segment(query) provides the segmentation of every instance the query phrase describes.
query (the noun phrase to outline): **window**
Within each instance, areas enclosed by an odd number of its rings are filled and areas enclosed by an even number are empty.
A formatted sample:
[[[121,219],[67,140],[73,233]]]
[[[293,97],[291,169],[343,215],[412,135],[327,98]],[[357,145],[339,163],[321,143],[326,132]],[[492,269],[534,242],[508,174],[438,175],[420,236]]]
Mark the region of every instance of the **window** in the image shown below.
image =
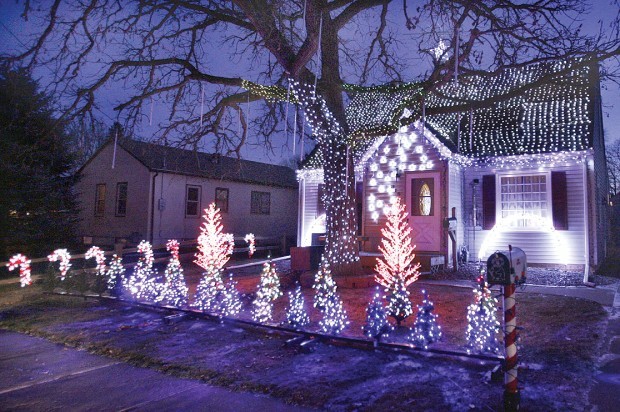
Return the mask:
[[[434,183],[433,178],[422,178],[418,179],[412,179],[411,182],[412,210],[411,214],[414,216],[434,216],[433,207],[434,209],[433,200],[433,193]]]
[[[229,193],[229,189],[225,188],[216,188],[215,191],[215,203],[217,208],[223,213],[227,213],[228,211]]]
[[[199,217],[200,208],[201,188],[200,186],[186,185],[186,217]]]
[[[118,182],[116,190],[116,200],[115,215],[121,217],[126,215],[127,205],[127,196],[128,182]]]
[[[262,214],[266,215],[270,214],[270,192],[265,192],[251,191],[251,214]]]
[[[105,208],[106,188],[106,184],[96,184],[95,207],[95,216],[100,217],[104,216]]]
[[[549,201],[548,197],[549,193],[548,186],[549,180],[547,175],[526,175],[522,176],[499,176],[499,205],[498,216],[501,220],[503,226],[514,228],[539,228],[549,217]]]

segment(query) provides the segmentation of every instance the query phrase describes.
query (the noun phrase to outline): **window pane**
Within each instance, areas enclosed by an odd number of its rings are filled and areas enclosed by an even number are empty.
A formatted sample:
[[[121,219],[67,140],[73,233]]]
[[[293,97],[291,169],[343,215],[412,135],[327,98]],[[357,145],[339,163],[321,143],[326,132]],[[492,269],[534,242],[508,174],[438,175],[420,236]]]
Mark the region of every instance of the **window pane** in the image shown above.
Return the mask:
[[[186,216],[194,217],[199,215],[200,205],[200,186],[187,186],[186,193]]]
[[[270,193],[265,192],[251,191],[251,214],[270,214]]]
[[[105,208],[106,186],[105,184],[96,184],[95,205],[95,216],[104,216]]]
[[[546,179],[546,175],[527,175],[529,176],[511,177],[500,177],[500,215],[503,219],[507,219],[503,223],[509,227],[522,228],[537,228],[541,226],[541,219],[547,217],[547,209],[546,198],[547,194]]]
[[[127,200],[127,182],[122,182],[117,184],[116,203],[116,216],[126,216]]]
[[[229,189],[225,188],[216,188],[215,199],[216,206],[221,212],[226,213],[228,212],[228,205]]]

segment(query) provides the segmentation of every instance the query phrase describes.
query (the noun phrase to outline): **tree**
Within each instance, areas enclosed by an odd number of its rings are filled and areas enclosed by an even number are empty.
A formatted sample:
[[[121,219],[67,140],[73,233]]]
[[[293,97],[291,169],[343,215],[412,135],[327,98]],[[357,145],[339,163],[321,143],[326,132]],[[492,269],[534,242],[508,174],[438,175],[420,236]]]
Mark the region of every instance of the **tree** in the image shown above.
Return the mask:
[[[109,267],[106,276],[107,274],[108,281],[107,279],[108,290],[112,296],[119,298],[123,295],[122,294],[124,279],[125,269],[122,263],[122,257],[114,254],[111,259]]]
[[[5,61],[31,68],[60,67],[65,69],[50,71],[51,89],[63,95],[67,117],[93,112],[107,86],[122,81],[125,91],[115,106],[130,128],[147,121],[153,123],[153,107],[166,105],[167,111],[155,121],[161,139],[186,135],[184,143],[196,148],[203,136],[212,136],[214,149],[239,154],[242,145],[254,143],[272,148],[271,136],[282,131],[281,121],[294,119],[276,100],[298,105],[303,111],[323,160],[327,232],[325,252],[335,273],[348,273],[357,267],[358,257],[355,227],[354,180],[352,176],[353,160],[347,149],[356,142],[344,112],[351,84],[364,85],[415,80],[421,84],[419,99],[462,73],[478,73],[558,58],[587,57],[573,63],[580,66],[620,55],[620,38],[602,33],[586,37],[580,29],[578,17],[588,9],[581,0],[514,1],[434,0],[400,1],[390,0],[321,0],[143,1],[121,2],[117,0],[66,3],[56,0],[51,7],[36,7],[35,1],[26,1],[23,15],[27,18],[40,9],[45,21],[33,43],[19,52],[5,57]],[[466,111],[474,104],[479,107],[509,98],[497,95],[490,101],[465,101],[448,108],[427,108],[427,115],[435,110]],[[220,60],[225,53],[235,66],[233,76],[222,75]],[[250,120],[249,104],[265,97],[268,101],[252,113],[261,113]],[[400,57],[408,50],[423,58],[410,62]],[[610,34],[619,27],[617,15],[610,29]],[[242,72],[254,83],[240,78]],[[441,42],[447,46],[442,49],[436,46]],[[407,121],[420,117],[419,112]]]
[[[336,285],[333,279],[330,266],[328,261],[323,255],[319,269],[315,275],[313,286],[312,286],[315,290],[315,294],[313,300],[313,306],[320,310],[324,310],[327,302],[327,297],[331,294],[335,293]]]
[[[368,305],[366,309],[366,322],[363,327],[363,331],[366,336],[374,340],[375,347],[382,337],[387,336],[391,332],[393,328],[389,323],[387,319],[387,312],[383,304],[382,298],[378,286],[373,294],[373,298]]]
[[[620,139],[617,139],[612,142],[606,145],[606,152],[607,168],[609,176],[609,182],[610,186],[609,191],[610,196],[613,196],[620,192]]]
[[[396,319],[398,327],[405,318],[413,313],[407,287],[418,279],[420,263],[413,264],[415,246],[412,243],[411,233],[412,228],[408,225],[406,207],[397,199],[387,214],[387,226],[381,230],[383,236],[379,248],[383,255],[383,259],[378,258],[375,269],[377,273],[375,277],[376,282],[383,286],[388,294],[388,313]]]
[[[70,174],[74,164],[63,125],[53,114],[51,97],[39,91],[38,84],[23,70],[10,71],[3,66],[0,70],[0,199],[0,260],[7,260],[15,251],[37,257],[61,246],[65,247],[75,245],[75,227],[77,220],[77,206],[71,191],[75,180]]]
[[[144,300],[150,302],[156,302],[162,291],[162,287],[157,281],[157,271],[153,268],[154,258],[152,246],[148,241],[142,240],[138,245],[137,249],[140,254],[138,261],[134,268],[133,274],[127,279],[125,287],[134,298],[140,300]]]
[[[263,268],[257,288],[256,297],[253,302],[253,318],[255,321],[263,323],[272,320],[273,316],[273,303],[278,297],[282,296],[279,279],[275,269],[275,265],[271,261],[264,263]]]
[[[422,305],[419,305],[416,319],[408,337],[406,338],[415,345],[427,349],[429,344],[431,344],[440,340],[442,336],[441,326],[438,325],[437,321],[438,315],[433,313],[434,309],[434,304],[430,300],[427,292],[423,289],[423,300]]]
[[[205,269],[203,276],[197,287],[193,304],[201,310],[217,313],[221,312],[221,306],[225,285],[222,277],[223,273],[223,268],[230,258],[234,248],[234,239],[232,234],[223,233],[220,211],[216,208],[215,203],[211,203],[205,211],[203,217],[204,221],[201,227],[201,233],[198,238],[198,251],[194,262]]]
[[[294,291],[288,291],[289,301],[289,305],[286,312],[286,320],[289,325],[296,330],[301,330],[310,323],[310,319],[305,308],[305,300],[300,285],[297,285]]]
[[[187,305],[188,301],[188,288],[185,281],[184,272],[179,259],[179,242],[175,240],[169,240],[166,245],[167,250],[171,253],[169,262],[164,273],[164,284],[162,288],[162,293],[158,299],[162,304],[178,307],[183,307]]]
[[[474,302],[468,306],[468,311],[467,315],[468,325],[466,330],[467,352],[485,352],[498,353],[500,350],[500,343],[497,337],[500,329],[500,324],[497,318],[497,300],[491,296],[491,292],[484,278],[484,273],[477,278],[477,287],[473,290],[474,296]]]

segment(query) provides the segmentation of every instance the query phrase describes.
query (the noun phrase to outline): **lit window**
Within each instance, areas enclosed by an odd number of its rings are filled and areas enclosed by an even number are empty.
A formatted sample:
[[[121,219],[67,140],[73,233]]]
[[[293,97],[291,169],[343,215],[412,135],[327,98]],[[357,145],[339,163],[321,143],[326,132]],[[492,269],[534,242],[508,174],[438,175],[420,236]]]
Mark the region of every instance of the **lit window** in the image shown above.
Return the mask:
[[[251,214],[259,214],[270,215],[270,194],[271,193],[267,192],[251,191]]]
[[[524,176],[500,176],[499,208],[498,212],[503,226],[514,228],[537,228],[541,226],[541,223],[547,220],[549,216],[548,203],[548,195],[549,191],[547,185],[549,180],[546,175],[528,175]]]
[[[116,190],[116,200],[115,215],[121,217],[126,215],[127,207],[127,198],[128,182],[118,182]]]
[[[105,208],[106,188],[106,184],[96,184],[95,209],[95,216],[100,217],[104,216]]]
[[[432,198],[430,189],[427,183],[423,183],[420,189],[419,198],[419,207],[421,216],[429,216],[431,213]]]
[[[197,186],[187,185],[186,188],[186,217],[198,217],[200,209],[200,195],[201,187]]]
[[[216,207],[223,213],[227,213],[228,211],[229,199],[229,189],[225,188],[216,188],[215,191],[215,201]]]

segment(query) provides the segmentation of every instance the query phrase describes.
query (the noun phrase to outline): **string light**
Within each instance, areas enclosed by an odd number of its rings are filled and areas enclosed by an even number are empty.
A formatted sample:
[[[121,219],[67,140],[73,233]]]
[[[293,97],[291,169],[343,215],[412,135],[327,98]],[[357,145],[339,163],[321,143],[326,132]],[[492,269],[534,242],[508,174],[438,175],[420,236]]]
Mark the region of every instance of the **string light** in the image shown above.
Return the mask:
[[[9,271],[12,271],[19,267],[20,280],[21,288],[32,284],[31,271],[31,260],[24,255],[20,254],[17,254],[11,257],[7,265]]]
[[[71,266],[70,259],[71,261],[71,256],[67,249],[57,249],[47,257],[50,262],[60,261],[59,267],[61,279],[63,282]]]
[[[375,340],[375,344],[379,342],[382,337],[388,337],[393,328],[389,323],[387,319],[387,312],[383,304],[382,296],[380,293],[379,287],[376,287],[372,300],[369,303],[366,309],[366,322],[362,329],[365,336]]]
[[[289,305],[286,312],[286,321],[294,330],[301,330],[310,323],[310,319],[305,307],[305,300],[300,285],[297,285],[294,291],[288,292],[289,300]]]
[[[166,267],[164,274],[165,281],[164,279],[163,291],[157,301],[168,306],[179,307],[185,307],[188,303],[188,289],[184,277],[184,272],[179,259],[179,242],[176,240],[168,240],[166,247],[171,254],[169,262]]]
[[[417,346],[427,349],[429,345],[440,340],[442,336],[441,326],[437,323],[438,315],[433,313],[434,309],[434,303],[430,300],[426,290],[422,290],[423,298],[422,304],[418,306],[418,310],[415,322],[408,335],[407,339]]]

